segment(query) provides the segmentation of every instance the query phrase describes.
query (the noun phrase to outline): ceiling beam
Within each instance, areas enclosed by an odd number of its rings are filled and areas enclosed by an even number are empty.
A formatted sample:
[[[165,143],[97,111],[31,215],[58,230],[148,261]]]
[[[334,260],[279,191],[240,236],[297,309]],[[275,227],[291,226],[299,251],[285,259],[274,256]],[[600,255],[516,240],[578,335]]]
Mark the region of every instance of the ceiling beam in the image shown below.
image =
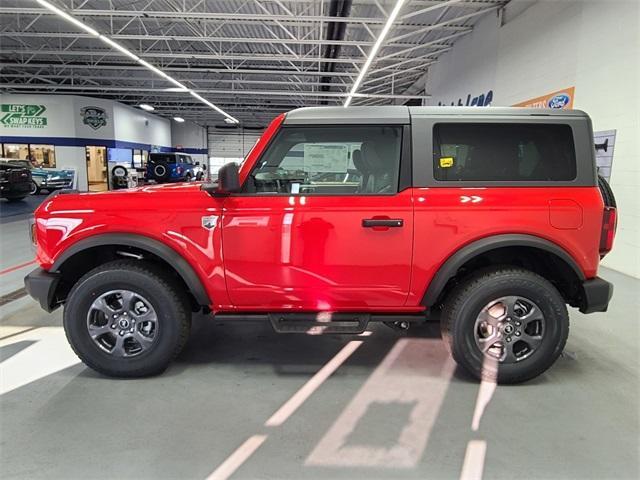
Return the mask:
[[[110,86],[100,85],[96,86],[59,84],[54,85],[1,83],[0,88],[4,89],[25,90],[54,90],[77,91],[108,92],[130,92],[131,95],[141,95],[175,93],[176,92],[168,92],[164,89],[147,88],[140,91],[132,91],[130,87]],[[212,95],[229,95],[282,96],[286,97],[293,96],[330,98],[331,97],[343,98],[349,96],[349,92],[319,91],[315,92],[294,90],[274,90],[216,89],[201,88],[192,90],[198,93]],[[423,98],[423,95],[407,96],[408,95],[354,93],[353,97],[364,98],[410,99],[417,98]]]

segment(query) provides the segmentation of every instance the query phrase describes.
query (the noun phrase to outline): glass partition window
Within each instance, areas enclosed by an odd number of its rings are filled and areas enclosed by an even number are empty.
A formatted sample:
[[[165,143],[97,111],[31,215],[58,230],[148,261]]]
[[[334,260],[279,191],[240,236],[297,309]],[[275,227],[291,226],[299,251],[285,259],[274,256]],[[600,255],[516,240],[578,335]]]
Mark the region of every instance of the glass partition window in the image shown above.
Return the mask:
[[[3,154],[5,158],[25,160],[29,160],[34,167],[39,167],[52,168],[56,166],[55,149],[53,145],[29,144],[10,144],[6,143],[2,145]]]
[[[29,160],[29,152],[27,144],[3,144],[4,156],[6,158],[12,159]]]
[[[255,167],[245,185],[245,193],[300,194],[388,194],[397,192],[403,128],[387,126],[347,126],[337,127],[284,127]]]
[[[147,150],[135,149],[133,151],[133,166],[137,168],[145,168],[147,163],[148,155],[149,152]]]
[[[55,150],[53,145],[38,145],[30,144],[30,159],[32,164],[45,168],[54,168],[56,165]]]

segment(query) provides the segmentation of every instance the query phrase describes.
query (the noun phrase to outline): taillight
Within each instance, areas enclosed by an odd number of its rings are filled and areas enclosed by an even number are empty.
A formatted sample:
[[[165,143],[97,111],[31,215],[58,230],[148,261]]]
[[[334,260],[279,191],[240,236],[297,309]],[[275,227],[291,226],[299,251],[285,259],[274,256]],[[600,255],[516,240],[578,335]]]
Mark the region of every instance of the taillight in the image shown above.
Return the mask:
[[[37,232],[35,220],[33,217],[29,219],[29,235],[32,247],[36,247],[37,245]]]
[[[603,217],[599,249],[601,258],[605,256],[612,248],[617,225],[617,210],[613,207],[605,207]]]

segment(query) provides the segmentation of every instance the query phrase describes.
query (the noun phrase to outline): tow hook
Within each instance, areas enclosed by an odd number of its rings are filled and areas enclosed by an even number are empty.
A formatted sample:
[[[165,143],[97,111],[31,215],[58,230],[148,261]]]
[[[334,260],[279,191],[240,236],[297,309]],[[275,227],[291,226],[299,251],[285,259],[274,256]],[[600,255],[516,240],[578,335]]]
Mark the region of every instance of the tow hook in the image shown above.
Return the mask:
[[[387,326],[392,329],[398,331],[406,331],[408,330],[410,326],[410,322],[404,320],[402,321],[388,322],[384,322],[386,326]]]

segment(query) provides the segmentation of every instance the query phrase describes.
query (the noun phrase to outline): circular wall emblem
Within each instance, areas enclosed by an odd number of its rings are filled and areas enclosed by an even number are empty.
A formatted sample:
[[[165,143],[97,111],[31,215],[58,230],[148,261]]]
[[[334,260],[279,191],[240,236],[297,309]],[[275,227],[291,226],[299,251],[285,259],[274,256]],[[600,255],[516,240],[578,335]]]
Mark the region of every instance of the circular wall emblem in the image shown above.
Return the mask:
[[[81,108],[80,113],[83,119],[83,123],[89,126],[95,130],[107,125],[107,120],[108,116],[106,112],[103,108],[94,106],[89,106]]]

